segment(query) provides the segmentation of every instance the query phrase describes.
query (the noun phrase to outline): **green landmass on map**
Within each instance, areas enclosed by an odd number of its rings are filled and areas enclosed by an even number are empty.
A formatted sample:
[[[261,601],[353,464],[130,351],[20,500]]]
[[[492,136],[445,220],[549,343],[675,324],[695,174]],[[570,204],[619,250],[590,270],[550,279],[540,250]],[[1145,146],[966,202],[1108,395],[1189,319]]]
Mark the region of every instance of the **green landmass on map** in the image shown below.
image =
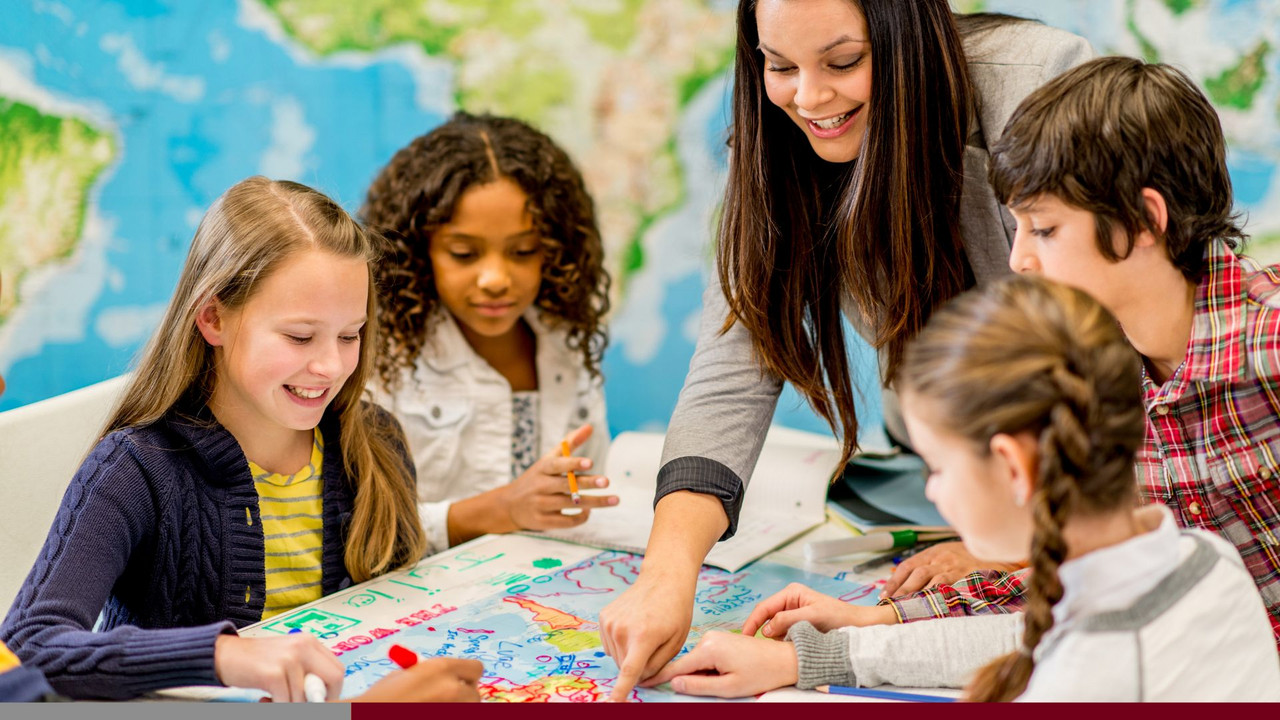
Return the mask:
[[[1244,253],[1263,265],[1280,264],[1280,232],[1268,232],[1251,235],[1244,247]]]
[[[344,0],[260,0],[282,22],[286,31],[322,56],[343,51],[374,51],[393,44],[408,42],[419,44],[429,55],[441,55],[447,52],[452,41],[468,27],[489,27],[515,38],[522,37],[541,22],[541,15],[524,0],[436,0],[430,4],[431,14],[424,12],[426,4],[406,3],[401,0],[367,0],[357,3]]]
[[[1156,63],[1161,61],[1161,54],[1154,44],[1139,28],[1137,23],[1136,0],[1126,0],[1125,11],[1125,20],[1126,28],[1138,44],[1141,56],[1148,62]]]
[[[455,65],[454,102],[462,109],[513,116],[532,123],[556,138],[582,165],[589,182],[593,176],[606,187],[593,190],[612,267],[617,278],[616,288],[626,289],[628,277],[645,266],[644,236],[657,220],[685,202],[686,179],[674,144],[678,118],[695,96],[732,64],[735,48],[731,8],[714,9],[706,0],[690,0],[658,11],[642,0],[433,0],[411,4],[387,0],[352,3],[341,0],[259,0],[292,38],[320,56],[345,51],[374,51],[409,42]],[[562,45],[547,44],[550,37],[566,37]]]
[[[636,37],[637,19],[645,0],[621,0],[614,3],[602,3],[604,9],[580,5],[574,6],[573,13],[584,21],[593,40],[618,51],[626,49]]]
[[[1164,0],[1164,3],[1175,16],[1181,15],[1194,8],[1198,7],[1203,4],[1203,0]]]
[[[677,79],[678,104],[682,108],[688,104],[706,84],[721,74],[733,64],[737,47],[733,44],[718,46],[710,43],[706,49],[695,56],[693,70]]]
[[[1227,69],[1218,76],[1204,79],[1205,88],[1216,105],[1230,107],[1246,111],[1253,106],[1255,96],[1266,80],[1267,72],[1265,61],[1271,50],[1270,44],[1264,40],[1260,42],[1235,65]]]
[[[3,284],[0,288],[0,324],[4,323],[17,305],[19,283],[27,273],[43,264],[67,258],[74,252],[82,235],[90,189],[115,156],[113,137],[77,118],[47,114],[28,104],[0,96],[0,268],[4,271]]]

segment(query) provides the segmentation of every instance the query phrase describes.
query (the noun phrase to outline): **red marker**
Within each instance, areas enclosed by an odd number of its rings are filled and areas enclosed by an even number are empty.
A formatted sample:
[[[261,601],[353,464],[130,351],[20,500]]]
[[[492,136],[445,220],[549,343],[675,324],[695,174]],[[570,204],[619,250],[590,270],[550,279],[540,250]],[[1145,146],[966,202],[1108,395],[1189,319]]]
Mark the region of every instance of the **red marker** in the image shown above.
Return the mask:
[[[407,648],[397,644],[393,644],[389,649],[389,656],[397,665],[403,669],[407,669],[415,665],[419,660],[419,656],[413,651]]]

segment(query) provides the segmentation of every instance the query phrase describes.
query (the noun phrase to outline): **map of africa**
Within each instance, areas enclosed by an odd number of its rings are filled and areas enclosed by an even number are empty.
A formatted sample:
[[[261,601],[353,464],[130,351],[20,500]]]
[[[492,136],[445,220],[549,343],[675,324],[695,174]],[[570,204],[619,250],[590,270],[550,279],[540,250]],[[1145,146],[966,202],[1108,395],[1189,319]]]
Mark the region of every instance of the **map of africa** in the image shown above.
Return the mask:
[[[484,700],[508,702],[592,702],[607,699],[619,670],[600,645],[598,613],[638,576],[642,557],[518,535],[481,539],[420,562],[415,568],[367,582],[290,613],[282,614],[242,631],[241,635],[262,637],[285,634],[296,628],[320,638],[347,667],[342,697],[356,696],[395,668],[387,653],[392,644],[402,645],[425,657],[444,656],[480,659],[486,668],[479,689]],[[780,564],[760,560],[733,574],[704,567],[699,577],[691,632],[682,653],[711,629],[738,632],[754,605],[794,581],[854,604],[875,605],[875,588],[806,572]],[[645,702],[695,699],[662,687],[634,689],[631,700]]]
[[[598,205],[616,294],[604,367],[612,431],[665,428],[692,354],[722,183],[735,2],[728,0],[373,0],[224,0],[207,3],[23,0],[7,4],[0,42],[0,369],[10,382],[1,411],[125,372],[161,315],[196,225],[208,204],[233,183],[254,172],[314,184],[355,212],[371,177],[394,151],[459,108],[515,115],[542,126],[579,162]],[[1132,54],[1179,64],[1202,84],[1220,111],[1231,148],[1229,164],[1255,256],[1280,261],[1280,121],[1280,85],[1275,36],[1280,0],[952,0],[957,11],[1000,11],[1031,17],[1086,35],[1100,52]],[[803,429],[825,429],[787,389],[777,420]],[[868,350],[854,341],[859,384],[873,383],[876,369]],[[863,392],[862,427],[876,427],[878,392]]]

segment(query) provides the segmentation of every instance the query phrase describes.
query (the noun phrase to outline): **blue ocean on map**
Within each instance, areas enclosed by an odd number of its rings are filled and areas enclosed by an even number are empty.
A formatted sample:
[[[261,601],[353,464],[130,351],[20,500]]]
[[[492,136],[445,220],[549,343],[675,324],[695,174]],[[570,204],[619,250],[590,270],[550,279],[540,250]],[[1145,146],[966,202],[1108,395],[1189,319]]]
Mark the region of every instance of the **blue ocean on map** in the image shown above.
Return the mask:
[[[95,193],[96,213],[110,222],[115,242],[103,249],[107,272],[104,288],[60,287],[58,293],[84,293],[89,303],[83,318],[50,318],[52,325],[77,325],[80,331],[74,342],[47,342],[37,356],[17,361],[8,372],[12,394],[5,394],[1,410],[50,394],[48,389],[77,387],[123,373],[169,297],[203,209],[233,183],[252,173],[293,177],[324,189],[350,209],[358,207],[364,188],[380,165],[408,140],[442,121],[449,109],[428,110],[416,105],[417,89],[408,69],[396,62],[372,62],[361,68],[334,63],[300,64],[282,44],[239,25],[235,3],[204,3],[170,7],[160,3],[132,2],[78,6],[70,28],[55,14],[38,12],[31,3],[7,3],[5,23],[0,23],[0,46],[29,47],[36,37],[36,55],[57,59],[49,64],[37,62],[32,70],[36,84],[59,95],[102,106],[118,122],[119,158]],[[128,77],[118,69],[119,57],[139,56],[139,39],[146,39],[148,60],[163,67],[164,77]],[[91,330],[120,311],[139,314],[137,333],[100,334]],[[264,144],[260,127],[274,126],[276,151]],[[175,94],[178,101],[156,104],[155,92]],[[328,146],[314,145],[314,138],[331,139]]]
[[[257,0],[182,3],[171,0],[104,2],[34,0],[6,3],[0,30],[0,63],[16,69],[40,92],[84,110],[86,119],[112,136],[117,156],[89,196],[87,232],[71,264],[54,270],[23,302],[0,339],[0,369],[10,381],[0,412],[121,374],[127,370],[162,313],[203,210],[227,187],[251,173],[294,179],[318,187],[355,212],[374,173],[404,143],[440,123],[455,109],[454,64],[404,44],[375,52],[347,52],[319,58],[286,35]],[[1280,258],[1280,223],[1270,201],[1278,195],[1276,111],[1280,56],[1255,18],[1273,16],[1277,0],[1211,0],[1201,3],[1127,3],[1099,0],[1047,3],[1024,0],[956,1],[953,6],[1009,12],[1082,33],[1102,52],[1139,52],[1134,28],[1144,27],[1165,55],[1187,67],[1202,85],[1256,46],[1265,48],[1262,82],[1249,110],[1222,108],[1231,148],[1228,159],[1238,204],[1262,242],[1252,252],[1270,263]],[[655,223],[644,243],[694,248],[701,264],[666,273],[643,291],[654,312],[628,316],[637,299],[623,287],[610,320],[614,334],[604,362],[611,431],[664,429],[692,355],[715,229],[684,209],[715,207],[725,167],[730,81],[724,72],[696,95],[677,120],[676,142],[692,189],[711,189]],[[862,428],[877,429],[880,412],[874,354],[850,332]],[[776,421],[806,430],[827,430],[788,386],[779,403]],[[710,166],[689,167],[688,156],[709,156]],[[714,0],[721,9],[732,8],[733,0]]]
[[[38,87],[110,118],[107,128],[117,139],[117,160],[93,190],[91,213],[103,222],[105,237],[84,239],[79,264],[92,266],[60,277],[23,304],[31,317],[9,341],[8,391],[0,400],[0,412],[126,372],[163,311],[204,208],[233,183],[253,173],[295,179],[323,190],[356,212],[365,188],[381,165],[406,142],[443,121],[453,110],[451,66],[446,61],[415,68],[393,52],[319,59],[245,20],[247,2],[184,4],[141,2],[60,5],[38,1],[10,7],[0,28],[0,57],[25,68]],[[667,287],[661,314],[666,328],[657,351],[637,362],[628,359],[616,337],[603,365],[607,378],[651,378],[648,382],[608,382],[610,429],[663,429],[673,407],[694,345],[691,325],[700,310],[704,274],[694,271]],[[718,82],[705,112],[688,120],[723,168],[728,111],[726,82]],[[780,402],[779,420],[793,427],[826,430],[789,388]],[[709,242],[710,231],[679,228],[698,242]],[[867,410],[878,415],[878,400],[872,397]]]

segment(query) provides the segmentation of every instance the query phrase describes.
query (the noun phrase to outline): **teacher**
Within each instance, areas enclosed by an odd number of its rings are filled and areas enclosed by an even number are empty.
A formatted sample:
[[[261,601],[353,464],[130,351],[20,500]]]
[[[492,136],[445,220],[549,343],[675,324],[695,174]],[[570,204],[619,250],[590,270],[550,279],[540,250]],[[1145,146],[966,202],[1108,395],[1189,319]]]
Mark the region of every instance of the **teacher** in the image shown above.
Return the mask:
[[[845,460],[856,450],[858,423],[842,316],[878,351],[882,379],[894,377],[905,345],[941,304],[974,285],[1006,273],[1015,224],[987,184],[988,147],[998,139],[1008,117],[1026,94],[1064,70],[1094,55],[1084,39],[1032,22],[1000,16],[953,16],[946,0],[742,0],[739,4],[730,162],[717,251],[717,279],[706,290],[698,345],[667,434],[655,500],[655,517],[640,575],[632,586],[601,612],[601,642],[622,669],[611,698],[625,701],[637,682],[652,675],[679,651],[689,633],[698,568],[715,542],[734,535],[739,511],[784,381],[791,383],[842,438]],[[885,388],[884,409],[887,431],[901,443],[907,440],[892,390]]]

